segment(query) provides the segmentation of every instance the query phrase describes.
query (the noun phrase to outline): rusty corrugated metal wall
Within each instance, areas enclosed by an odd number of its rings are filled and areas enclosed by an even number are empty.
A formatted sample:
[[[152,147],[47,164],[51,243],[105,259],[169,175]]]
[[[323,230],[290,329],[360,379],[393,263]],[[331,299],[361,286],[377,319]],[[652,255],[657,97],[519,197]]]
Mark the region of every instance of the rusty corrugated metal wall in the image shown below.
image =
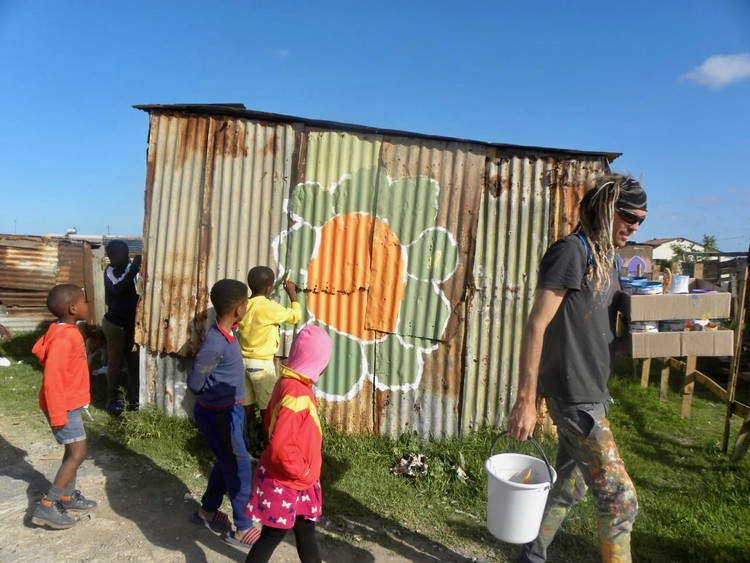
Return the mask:
[[[93,259],[90,244],[86,242],[51,239],[42,237],[11,235],[0,235],[0,322],[13,333],[35,331],[55,318],[46,308],[46,300],[49,290],[57,284],[72,283],[86,290],[87,300],[90,304],[94,303],[94,289],[92,277]],[[95,320],[95,307],[90,305],[88,322],[93,324]]]
[[[190,364],[179,358],[194,354],[204,331],[209,306],[208,293],[215,280],[228,277],[245,281],[248,269],[254,265],[274,263],[271,241],[286,225],[282,209],[289,192],[295,132],[290,126],[281,124],[265,125],[244,120],[210,116],[186,116],[170,113],[151,116],[147,169],[143,283],[137,319],[136,340],[148,349],[142,372],[142,400],[149,403],[149,397],[168,413],[182,413],[186,390],[185,377]]]
[[[532,305],[539,263],[550,243],[573,230],[577,222],[577,208],[585,188],[586,180],[609,169],[605,158],[597,157],[561,161],[549,155],[529,153],[504,153],[487,161],[488,189],[483,192],[478,224],[471,314],[468,321],[467,350],[463,392],[462,431],[469,431],[484,423],[502,425],[514,401],[518,378],[521,332]]]
[[[206,322],[208,288],[222,276],[243,280],[250,266],[263,263],[289,276],[300,288],[304,324],[315,323],[327,329],[334,341],[334,357],[316,389],[327,421],[346,430],[396,435],[412,429],[422,436],[457,435],[483,423],[503,421],[516,375],[520,327],[529,309],[539,258],[550,241],[570,229],[586,176],[607,168],[611,154],[511,147],[392,132],[228,109],[179,107],[150,107],[150,129],[146,192],[144,297],[139,308],[137,340],[145,346],[144,402],[155,401],[165,412],[182,414],[189,406],[184,382]],[[293,327],[282,327],[289,337]]]

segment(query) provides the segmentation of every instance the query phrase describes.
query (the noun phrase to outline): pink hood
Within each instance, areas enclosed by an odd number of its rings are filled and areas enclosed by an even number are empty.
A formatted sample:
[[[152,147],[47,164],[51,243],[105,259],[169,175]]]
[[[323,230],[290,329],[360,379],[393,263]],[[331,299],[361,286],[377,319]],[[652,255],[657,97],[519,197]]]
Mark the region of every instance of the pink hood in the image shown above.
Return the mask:
[[[317,382],[320,376],[327,366],[330,359],[332,348],[332,342],[330,337],[324,329],[313,325],[309,325],[303,328],[294,338],[286,365],[290,369],[310,379],[313,384]]]

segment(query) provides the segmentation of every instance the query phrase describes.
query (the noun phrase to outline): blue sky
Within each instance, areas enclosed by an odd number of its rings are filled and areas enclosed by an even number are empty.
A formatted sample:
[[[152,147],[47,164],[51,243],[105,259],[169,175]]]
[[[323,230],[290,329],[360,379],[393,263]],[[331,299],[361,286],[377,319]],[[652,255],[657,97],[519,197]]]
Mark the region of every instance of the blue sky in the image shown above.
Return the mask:
[[[592,2],[415,1],[407,2],[185,1],[3,0],[0,4],[0,98],[4,112],[0,138],[0,233],[36,234],[64,232],[70,226],[85,234],[141,234],[148,115],[130,106],[151,103],[244,103],[249,109],[493,142],[624,153],[612,167],[638,176],[649,192],[650,214],[635,240],[679,236],[700,241],[704,233],[716,236],[723,251],[747,251],[750,233],[750,3],[743,0]]]

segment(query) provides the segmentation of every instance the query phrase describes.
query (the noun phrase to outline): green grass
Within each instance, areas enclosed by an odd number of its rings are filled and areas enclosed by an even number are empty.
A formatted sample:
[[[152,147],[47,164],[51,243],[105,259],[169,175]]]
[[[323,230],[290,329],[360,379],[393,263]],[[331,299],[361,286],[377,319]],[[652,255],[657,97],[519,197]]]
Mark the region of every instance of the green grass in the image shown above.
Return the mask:
[[[624,361],[610,384],[613,398],[610,417],[620,451],[637,489],[641,508],[633,533],[632,548],[637,561],[750,561],[750,543],[745,535],[750,527],[750,457],[733,466],[720,450],[726,406],[698,385],[690,419],[680,418],[680,374],[673,373],[668,403],[659,402],[656,366],[649,389],[642,389]],[[485,529],[486,479],[483,467],[494,431],[487,428],[460,439],[420,442],[413,433],[397,438],[348,435],[325,428],[323,482],[326,515],[344,528],[352,521],[371,529],[377,537],[399,538],[407,530],[425,540],[498,561],[512,560],[518,548],[495,541]],[[94,457],[98,448],[117,447],[135,456],[144,456],[193,491],[201,491],[212,459],[194,425],[188,420],[169,418],[152,407],[113,419],[95,406],[102,403],[103,378],[94,378],[94,422],[87,425]],[[24,362],[0,369],[0,425],[7,416],[46,432],[45,420],[39,415],[36,396],[41,378],[39,366],[28,353],[34,337],[22,337],[0,344],[0,355]],[[551,556],[558,561],[598,561],[595,506],[590,496],[573,509],[552,547]],[[429,472],[426,477],[410,478],[392,475],[389,468],[413,451],[428,456]],[[534,454],[530,444],[519,444],[503,438],[497,443],[496,452],[517,451]],[[455,467],[463,455],[469,479],[458,479]],[[548,455],[554,458],[555,442],[553,438],[541,441]],[[734,441],[740,422],[735,416],[730,444]]]

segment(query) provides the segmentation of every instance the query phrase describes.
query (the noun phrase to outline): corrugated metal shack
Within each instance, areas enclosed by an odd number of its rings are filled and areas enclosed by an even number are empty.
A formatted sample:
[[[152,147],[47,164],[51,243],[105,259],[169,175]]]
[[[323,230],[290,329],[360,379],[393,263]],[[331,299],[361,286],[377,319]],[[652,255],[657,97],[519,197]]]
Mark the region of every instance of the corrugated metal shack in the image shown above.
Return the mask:
[[[13,235],[0,235],[0,323],[13,333],[17,333],[38,330],[55,318],[46,308],[46,297],[51,288],[60,283],[73,283],[85,289],[88,303],[95,303],[96,288],[95,277],[93,273],[95,259],[90,243],[85,241],[58,239],[46,237]],[[96,317],[96,307],[90,305],[88,322],[94,324]]]
[[[250,111],[239,105],[135,105],[149,114],[144,241],[143,295],[139,307],[136,338],[143,347],[142,402],[155,402],[167,413],[182,414],[190,407],[184,382],[207,322],[208,292],[214,281],[226,277],[244,280],[249,267],[267,264],[299,285],[304,323],[315,323],[327,329],[334,341],[333,358],[317,389],[322,410],[330,424],[347,431],[391,434],[415,431],[422,437],[463,434],[485,423],[501,424],[510,408],[517,378],[521,326],[530,308],[539,260],[550,242],[573,229],[580,197],[592,175],[605,171],[618,154],[486,143]]]
[[[0,323],[13,333],[36,331],[55,318],[46,309],[46,295],[53,286],[63,283],[73,283],[85,289],[89,308],[88,324],[99,325],[105,311],[103,271],[108,261],[105,255],[105,247],[111,240],[123,240],[129,245],[131,256],[142,253],[142,239],[138,237],[87,235],[59,235],[50,234],[39,236],[13,235],[0,235]]]

